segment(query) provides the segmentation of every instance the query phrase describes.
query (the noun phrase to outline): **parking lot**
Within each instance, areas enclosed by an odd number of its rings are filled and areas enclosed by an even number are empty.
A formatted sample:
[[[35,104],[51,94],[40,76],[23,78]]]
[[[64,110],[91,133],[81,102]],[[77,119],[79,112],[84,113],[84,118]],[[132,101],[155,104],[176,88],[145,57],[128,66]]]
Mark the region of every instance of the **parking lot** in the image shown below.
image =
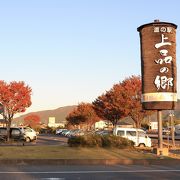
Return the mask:
[[[58,135],[48,134],[39,134],[37,140],[29,143],[25,143],[25,145],[37,145],[35,146],[42,145],[67,145],[67,142],[68,138],[59,136]]]
[[[25,142],[24,145],[27,146],[39,146],[54,145],[67,146],[67,144],[68,138],[63,136],[52,134],[39,134],[37,140],[32,142]],[[150,135],[152,142],[152,146],[154,147],[158,145],[158,141],[157,137],[158,137],[157,135],[153,135],[153,136]],[[179,151],[180,146],[180,142],[179,137],[180,137],[179,135],[176,139],[175,143],[177,148],[179,149],[174,151],[173,152],[173,153],[178,154],[180,153],[180,149]],[[171,139],[166,136],[164,136],[163,142],[166,144],[168,144],[168,141],[171,145],[172,144]],[[0,146],[6,146],[9,144],[4,143],[0,143]],[[18,142],[20,143],[16,143],[13,145],[22,145],[22,142]]]

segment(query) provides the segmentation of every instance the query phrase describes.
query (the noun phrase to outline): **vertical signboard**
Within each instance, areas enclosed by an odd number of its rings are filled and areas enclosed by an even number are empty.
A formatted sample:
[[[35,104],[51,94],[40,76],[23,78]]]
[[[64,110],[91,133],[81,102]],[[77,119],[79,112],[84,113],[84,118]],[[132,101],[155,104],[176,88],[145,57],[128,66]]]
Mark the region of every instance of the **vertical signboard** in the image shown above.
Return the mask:
[[[170,110],[174,109],[177,99],[177,88],[176,81],[177,83],[176,62],[176,31],[177,25],[171,23],[155,21],[155,22],[147,24],[141,26],[136,29],[140,32],[141,54],[141,60],[142,82],[142,101],[143,109],[150,110]]]

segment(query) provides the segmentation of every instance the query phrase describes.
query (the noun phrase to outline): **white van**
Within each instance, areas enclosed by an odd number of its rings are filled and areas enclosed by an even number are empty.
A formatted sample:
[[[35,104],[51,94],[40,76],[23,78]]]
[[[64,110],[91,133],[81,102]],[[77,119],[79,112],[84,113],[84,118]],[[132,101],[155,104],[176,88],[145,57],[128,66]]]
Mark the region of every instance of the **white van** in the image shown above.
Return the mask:
[[[37,139],[37,135],[36,131],[35,131],[29,127],[20,127],[21,131],[23,132],[25,136],[25,140],[26,142],[30,142],[36,140]]]
[[[133,141],[135,144],[135,146],[146,147],[144,146],[148,147],[151,147],[151,140],[142,129],[132,128],[131,128],[115,127],[113,133],[114,135],[123,137]]]

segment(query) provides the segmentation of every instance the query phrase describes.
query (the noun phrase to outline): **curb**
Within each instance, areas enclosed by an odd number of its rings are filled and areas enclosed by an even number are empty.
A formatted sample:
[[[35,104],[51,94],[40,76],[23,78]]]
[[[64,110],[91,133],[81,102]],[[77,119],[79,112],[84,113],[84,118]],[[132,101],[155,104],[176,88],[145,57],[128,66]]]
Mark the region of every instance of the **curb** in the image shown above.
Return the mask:
[[[1,159],[0,162],[0,164],[7,165],[110,165],[108,166],[115,165],[146,165],[144,166],[153,165],[169,165],[180,164],[180,160],[178,159],[154,159],[142,160],[118,159],[82,159],[84,160],[78,159]]]

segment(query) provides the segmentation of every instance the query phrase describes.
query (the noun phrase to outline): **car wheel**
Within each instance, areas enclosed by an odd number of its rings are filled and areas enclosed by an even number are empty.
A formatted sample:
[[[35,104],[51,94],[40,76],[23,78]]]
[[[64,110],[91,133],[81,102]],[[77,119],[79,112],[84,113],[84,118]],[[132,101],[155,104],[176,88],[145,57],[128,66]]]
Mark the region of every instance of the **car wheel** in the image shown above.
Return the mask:
[[[142,144],[138,144],[140,145],[138,146],[142,148],[145,147],[145,144],[141,143]]]
[[[25,141],[28,142],[30,142],[31,141],[29,137],[26,137]]]

